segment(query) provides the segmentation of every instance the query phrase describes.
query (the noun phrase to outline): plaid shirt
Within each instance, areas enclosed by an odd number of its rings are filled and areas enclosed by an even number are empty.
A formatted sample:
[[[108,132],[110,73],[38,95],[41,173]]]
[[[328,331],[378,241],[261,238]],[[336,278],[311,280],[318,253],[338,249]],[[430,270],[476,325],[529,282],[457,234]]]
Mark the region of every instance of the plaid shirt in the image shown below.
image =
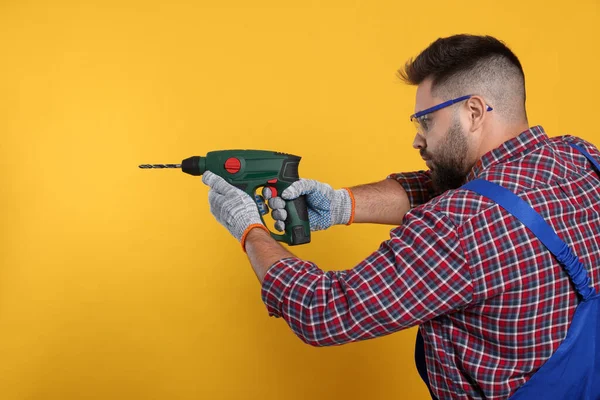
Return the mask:
[[[262,286],[262,296],[270,315],[284,318],[294,332],[305,342],[315,346],[334,345],[373,338],[418,325],[424,338],[429,377],[434,392],[440,399],[457,398],[505,399],[526,382],[554,352],[565,336],[578,301],[568,278],[553,256],[529,230],[495,203],[471,191],[451,190],[433,198],[428,172],[391,175],[407,189],[413,209],[405,215],[402,225],[391,230],[390,239],[382,242],[378,250],[350,270],[324,272],[313,263],[296,258],[282,259],[269,269]],[[480,178],[495,182],[511,190],[532,205],[579,257],[588,270],[595,288],[600,289],[600,202],[600,181],[586,158],[566,144],[570,141],[579,144],[600,161],[600,152],[593,145],[573,136],[549,138],[539,125],[524,132],[483,156],[469,173],[467,180]]]

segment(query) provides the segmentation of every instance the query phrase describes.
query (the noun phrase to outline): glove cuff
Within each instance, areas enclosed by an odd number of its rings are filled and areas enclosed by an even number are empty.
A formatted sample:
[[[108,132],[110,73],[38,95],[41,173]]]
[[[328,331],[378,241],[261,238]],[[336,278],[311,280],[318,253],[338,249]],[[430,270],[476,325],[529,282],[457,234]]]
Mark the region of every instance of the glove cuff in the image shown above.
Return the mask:
[[[344,188],[336,191],[336,198],[332,202],[332,204],[335,204],[335,209],[332,209],[332,225],[336,225],[341,224],[349,225],[353,222],[354,218],[354,197],[349,188]]]
[[[350,199],[351,205],[350,212],[350,216],[348,221],[346,224],[346,225],[350,225],[354,222],[355,212],[355,199],[353,194],[350,188],[342,188],[345,189],[347,191]]]
[[[270,231],[261,223],[256,223],[248,226],[243,233],[240,240],[241,245],[244,252],[246,253],[245,244],[247,236],[250,231],[255,228],[260,228],[267,232],[270,236]]]

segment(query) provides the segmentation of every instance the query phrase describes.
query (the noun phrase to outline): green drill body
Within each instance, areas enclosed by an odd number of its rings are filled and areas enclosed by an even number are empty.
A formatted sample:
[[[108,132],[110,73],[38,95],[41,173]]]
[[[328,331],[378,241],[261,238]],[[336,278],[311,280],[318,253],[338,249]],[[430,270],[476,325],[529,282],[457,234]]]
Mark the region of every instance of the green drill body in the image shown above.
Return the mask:
[[[182,161],[181,166],[182,171],[195,176],[199,176],[208,171],[220,176],[229,183],[244,191],[254,199],[254,195],[257,189],[264,186],[271,188],[274,196],[278,195],[294,182],[299,179],[298,168],[301,157],[284,153],[262,150],[222,150],[209,152],[204,156],[193,156]],[[270,233],[275,240],[292,245],[310,243],[310,227],[305,196],[301,196],[293,201],[286,201],[287,218],[285,222],[285,232],[281,234]],[[261,213],[261,219],[264,224],[264,220]],[[170,164],[174,167],[179,165]]]

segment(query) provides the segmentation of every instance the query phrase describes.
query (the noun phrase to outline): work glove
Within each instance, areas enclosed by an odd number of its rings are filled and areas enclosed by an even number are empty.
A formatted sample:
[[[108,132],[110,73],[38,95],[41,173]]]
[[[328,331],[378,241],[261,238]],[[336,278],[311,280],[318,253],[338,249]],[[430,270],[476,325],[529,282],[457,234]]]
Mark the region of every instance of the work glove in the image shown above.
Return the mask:
[[[354,216],[354,198],[350,189],[346,188],[335,190],[329,185],[314,180],[306,179],[300,179],[292,184],[281,193],[281,197],[272,197],[270,189],[266,186],[262,193],[272,211],[272,216],[275,221],[275,228],[279,231],[285,230],[285,220],[287,217],[287,213],[285,209],[285,201],[290,201],[295,199],[302,195],[306,195],[307,204],[310,227],[311,231],[324,230],[334,225],[343,224],[349,225],[353,222]]]
[[[233,236],[241,243],[242,247],[245,252],[245,242],[246,236],[251,229],[256,228],[261,228],[268,232],[268,229],[263,225],[260,217],[259,210],[254,200],[246,193],[240,189],[230,184],[219,176],[207,170],[203,175],[202,182],[210,187],[208,198],[211,212],[215,217],[219,223],[226,227]]]

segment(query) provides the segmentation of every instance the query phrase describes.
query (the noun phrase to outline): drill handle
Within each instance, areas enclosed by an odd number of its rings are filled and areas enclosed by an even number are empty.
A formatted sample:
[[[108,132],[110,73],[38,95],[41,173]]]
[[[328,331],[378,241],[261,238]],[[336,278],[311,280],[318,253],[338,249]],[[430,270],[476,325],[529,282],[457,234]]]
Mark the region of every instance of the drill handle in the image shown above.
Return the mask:
[[[306,197],[303,195],[295,199],[286,202],[285,209],[287,213],[287,217],[285,221],[285,231],[282,235],[271,232],[271,235],[275,240],[287,243],[289,245],[297,245],[309,243],[311,234]],[[282,192],[294,182],[299,181],[298,166],[299,168],[300,157],[291,155],[287,155],[280,166],[278,179],[274,186],[278,193]]]
[[[303,195],[293,200],[286,202],[285,210],[287,211],[287,217],[285,221],[285,233],[281,235],[271,232],[271,236],[276,240],[280,240],[285,242],[289,245],[296,245],[310,243],[310,226],[308,216],[308,209],[306,201],[306,196]]]

